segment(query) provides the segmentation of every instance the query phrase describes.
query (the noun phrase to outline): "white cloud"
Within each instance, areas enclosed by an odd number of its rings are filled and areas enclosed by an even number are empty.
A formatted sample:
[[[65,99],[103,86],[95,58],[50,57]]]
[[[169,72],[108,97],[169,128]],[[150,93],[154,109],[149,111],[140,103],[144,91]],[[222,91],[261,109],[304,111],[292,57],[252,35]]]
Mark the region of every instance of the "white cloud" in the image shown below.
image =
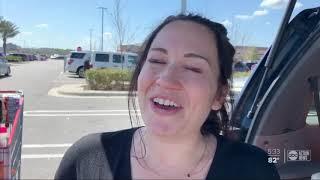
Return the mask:
[[[242,20],[248,20],[253,18],[253,16],[247,15],[235,15],[235,18]]]
[[[235,18],[242,20],[250,20],[258,16],[264,16],[268,14],[268,10],[264,9],[265,10],[257,10],[252,13],[252,15],[235,15]]]
[[[39,24],[35,25],[36,28],[40,28],[43,29],[48,28],[48,24]]]
[[[225,27],[231,27],[232,25],[232,23],[228,20],[223,20],[225,21],[221,22]]]
[[[260,7],[274,9],[281,9],[286,8],[289,2],[289,0],[262,0],[262,3],[261,1]],[[295,8],[299,8],[303,6],[304,5],[300,2],[298,0],[295,6]]]
[[[269,22],[264,23],[267,25],[268,25],[272,24]]]
[[[263,16],[268,14],[268,10],[264,9],[265,10],[258,10],[253,13],[253,16]]]
[[[32,32],[24,31],[20,33],[23,35],[32,35],[33,33]]]
[[[112,33],[108,32],[104,32],[104,37],[106,37],[110,39],[112,38]]]
[[[300,2],[297,2],[295,6],[295,9],[302,7],[304,5]]]

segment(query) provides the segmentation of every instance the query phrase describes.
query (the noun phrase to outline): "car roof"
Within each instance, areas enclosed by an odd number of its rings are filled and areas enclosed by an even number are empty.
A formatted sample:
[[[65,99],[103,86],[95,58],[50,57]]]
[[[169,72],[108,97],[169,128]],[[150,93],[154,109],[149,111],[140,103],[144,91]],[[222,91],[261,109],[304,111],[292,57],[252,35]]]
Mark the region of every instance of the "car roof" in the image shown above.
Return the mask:
[[[92,51],[92,53],[98,54],[96,53],[108,54],[112,54],[110,53],[115,54],[119,54],[120,56],[121,52],[117,52],[107,51]],[[137,56],[138,54],[130,52],[122,52],[122,54],[126,55],[130,55]]]
[[[69,53],[92,53],[89,51],[72,51]]]

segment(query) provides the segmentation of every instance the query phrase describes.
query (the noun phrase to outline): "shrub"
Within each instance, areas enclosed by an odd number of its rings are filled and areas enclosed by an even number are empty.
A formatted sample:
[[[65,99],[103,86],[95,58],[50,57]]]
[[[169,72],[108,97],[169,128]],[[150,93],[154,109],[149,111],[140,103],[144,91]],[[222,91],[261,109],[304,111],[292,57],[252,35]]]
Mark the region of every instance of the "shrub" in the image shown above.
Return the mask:
[[[17,56],[13,56],[9,55],[4,58],[10,62],[22,62],[23,61],[22,57]]]
[[[104,69],[95,69],[87,70],[86,73],[86,80],[90,90],[127,90],[127,82],[130,81],[131,75],[132,77],[132,72],[129,70],[124,70],[112,68],[108,68]]]
[[[233,74],[233,78],[236,78],[249,77],[251,73],[250,71],[248,72],[234,72]]]

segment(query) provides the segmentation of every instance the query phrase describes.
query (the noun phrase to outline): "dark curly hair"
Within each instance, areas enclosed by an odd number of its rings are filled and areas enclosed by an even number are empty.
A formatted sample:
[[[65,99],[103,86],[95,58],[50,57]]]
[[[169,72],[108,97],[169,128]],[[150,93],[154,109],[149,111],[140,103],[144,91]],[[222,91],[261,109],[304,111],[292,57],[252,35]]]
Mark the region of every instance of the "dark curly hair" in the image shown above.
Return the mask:
[[[133,127],[133,122],[131,113],[130,108],[130,102],[131,102],[136,115],[137,120],[139,118],[136,109],[136,105],[135,100],[136,94],[133,92],[137,90],[137,85],[138,77],[145,62],[148,52],[153,41],[161,29],[165,27],[169,23],[177,21],[190,21],[204,26],[211,30],[215,37],[215,41],[217,45],[220,76],[218,80],[219,86],[218,93],[222,93],[224,87],[230,88],[230,84],[232,76],[232,71],[233,57],[235,53],[235,49],[229,41],[226,28],[222,24],[214,22],[210,20],[199,15],[191,14],[177,14],[179,15],[171,16],[167,17],[147,38],[142,45],[141,49],[139,53],[139,59],[136,66],[130,83],[128,95],[128,105],[130,121]],[[227,133],[228,129],[229,119],[226,109],[227,105],[225,102],[221,109],[217,111],[211,110],[209,114],[201,128],[202,135],[210,134],[210,133],[215,135]]]

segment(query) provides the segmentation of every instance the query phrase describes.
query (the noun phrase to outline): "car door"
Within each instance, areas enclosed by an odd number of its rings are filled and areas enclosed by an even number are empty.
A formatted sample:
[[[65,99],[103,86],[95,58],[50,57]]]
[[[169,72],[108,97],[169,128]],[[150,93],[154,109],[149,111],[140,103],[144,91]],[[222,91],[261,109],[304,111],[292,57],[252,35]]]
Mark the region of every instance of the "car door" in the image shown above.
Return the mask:
[[[95,56],[95,62],[94,67],[99,68],[105,68],[110,67],[110,55],[105,53],[96,53]]]
[[[134,55],[128,55],[127,58],[127,64],[130,69],[134,69],[134,67],[135,67],[137,63],[137,59],[138,57]]]
[[[6,65],[4,60],[0,58],[0,75],[3,74],[7,73],[6,72]]]
[[[286,19],[289,20],[288,13],[291,14],[294,4],[292,0],[288,7],[287,12],[274,44],[272,45],[274,49],[270,48],[247,83],[235,105],[231,121],[234,128],[233,137],[237,139],[257,146],[265,150],[270,155],[269,163],[275,163],[276,166],[282,179],[310,179],[311,175],[320,172],[320,103],[319,95],[320,83],[320,63],[319,59],[320,55],[320,8],[309,9],[301,12],[287,24]]]
[[[120,54],[114,54],[116,53],[112,54],[112,67],[119,68],[123,67],[122,66],[122,62],[124,62],[124,56]]]

